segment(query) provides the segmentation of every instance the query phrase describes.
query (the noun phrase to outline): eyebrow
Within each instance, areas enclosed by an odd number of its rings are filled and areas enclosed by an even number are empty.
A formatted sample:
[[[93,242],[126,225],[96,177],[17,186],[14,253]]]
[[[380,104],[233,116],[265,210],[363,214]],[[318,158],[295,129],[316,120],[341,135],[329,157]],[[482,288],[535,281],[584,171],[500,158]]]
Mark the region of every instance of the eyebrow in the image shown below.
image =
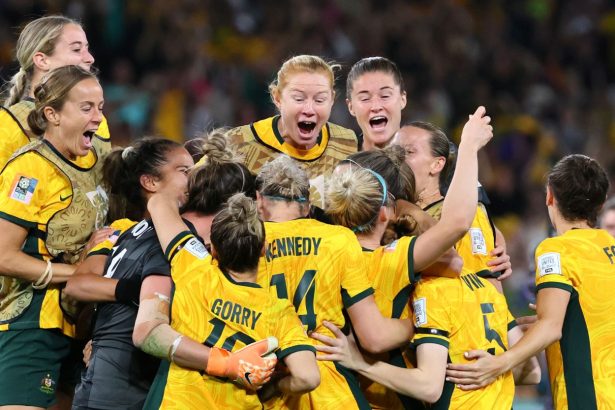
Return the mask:
[[[392,90],[395,88],[388,86],[383,86],[385,87],[382,87],[377,91]],[[357,94],[367,93],[371,93],[370,92],[369,90],[360,90],[362,91],[357,91]]]
[[[69,46],[76,45],[82,45],[89,46],[89,43],[84,43],[80,41],[74,41],[70,43],[69,42]]]

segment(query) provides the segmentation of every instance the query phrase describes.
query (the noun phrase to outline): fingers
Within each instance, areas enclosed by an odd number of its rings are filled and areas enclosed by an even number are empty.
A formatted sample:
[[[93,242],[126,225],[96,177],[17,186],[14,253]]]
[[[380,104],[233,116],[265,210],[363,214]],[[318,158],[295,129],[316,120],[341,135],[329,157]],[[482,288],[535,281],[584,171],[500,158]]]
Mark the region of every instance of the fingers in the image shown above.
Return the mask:
[[[330,346],[334,346],[338,345],[338,339],[335,339],[321,334],[316,332],[311,332],[310,337],[323,343]]]
[[[341,330],[336,326],[334,324],[327,321],[323,321],[323,325],[329,329],[338,339],[343,338],[345,338],[345,336]]]
[[[462,374],[467,376],[468,372],[474,371],[474,365],[472,364],[462,364],[458,363],[456,364],[450,363],[448,364],[447,365],[447,374],[449,374],[449,372],[454,372],[459,371],[458,375]]]
[[[476,110],[472,116],[477,117],[475,118],[480,118],[484,116],[486,112],[486,108],[483,106],[478,106]]]
[[[339,353],[339,348],[337,347],[322,345],[316,345],[315,347],[318,352],[327,353],[331,353],[331,354],[335,353]]]
[[[506,279],[512,275],[512,270],[509,262],[508,266],[509,265],[507,269],[503,270],[501,274],[497,279],[498,281],[502,281]]]
[[[498,257],[502,256],[505,252],[505,250],[504,246],[500,245],[496,245],[490,253],[490,256],[494,257]]]
[[[536,311],[536,304],[532,303],[529,303],[528,306],[531,310]]]
[[[318,355],[317,358],[318,361],[339,361],[341,360],[341,356],[337,354],[327,354],[323,355]]]
[[[483,350],[472,350],[464,353],[464,357],[467,359],[476,359],[487,356],[491,355],[487,352]]]

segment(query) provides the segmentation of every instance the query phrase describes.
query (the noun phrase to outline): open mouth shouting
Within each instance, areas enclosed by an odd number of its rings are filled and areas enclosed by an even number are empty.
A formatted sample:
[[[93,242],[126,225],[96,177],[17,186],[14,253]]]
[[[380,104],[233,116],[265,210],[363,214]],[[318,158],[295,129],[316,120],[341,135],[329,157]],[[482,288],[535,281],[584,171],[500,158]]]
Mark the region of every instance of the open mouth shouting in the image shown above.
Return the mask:
[[[96,130],[87,130],[81,135],[83,135],[82,142],[82,146],[88,150],[91,149],[92,145],[92,139],[94,135],[95,131]]]
[[[379,116],[375,116],[369,119],[369,124],[372,130],[377,131],[383,131],[386,127],[388,123],[388,119],[384,116],[380,115]]]
[[[298,127],[299,133],[301,138],[306,139],[311,139],[313,136],[313,131],[315,130],[316,126],[316,122],[310,121],[299,121],[297,125],[298,125]]]

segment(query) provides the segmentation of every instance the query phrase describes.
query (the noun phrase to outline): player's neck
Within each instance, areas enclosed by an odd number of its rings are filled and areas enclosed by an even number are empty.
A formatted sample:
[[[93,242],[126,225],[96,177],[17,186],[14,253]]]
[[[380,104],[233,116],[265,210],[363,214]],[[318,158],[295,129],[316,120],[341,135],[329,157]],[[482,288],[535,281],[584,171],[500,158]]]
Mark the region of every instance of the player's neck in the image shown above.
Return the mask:
[[[439,183],[435,180],[429,183],[424,189],[419,192],[418,198],[417,205],[423,208],[443,198],[440,192]]]
[[[557,221],[553,221],[556,231],[558,235],[562,235],[568,231],[574,229],[591,229],[592,227],[585,221],[568,221],[561,217]]]
[[[211,226],[213,219],[215,215],[202,215],[198,213],[193,211],[189,211],[182,214],[181,216],[185,219],[192,223],[196,230],[198,235],[202,238],[206,245],[210,243]]]
[[[387,226],[387,223],[378,223],[371,232],[361,233],[356,233],[357,238],[362,247],[368,249],[373,250],[381,246],[381,241]]]
[[[227,273],[231,278],[237,282],[243,282],[256,283],[257,275],[257,271],[251,271],[241,272],[241,273],[228,270]]]
[[[302,215],[300,206],[295,202],[273,201],[269,201],[268,208],[266,211],[266,220],[272,222],[283,222],[301,218],[306,215]]]

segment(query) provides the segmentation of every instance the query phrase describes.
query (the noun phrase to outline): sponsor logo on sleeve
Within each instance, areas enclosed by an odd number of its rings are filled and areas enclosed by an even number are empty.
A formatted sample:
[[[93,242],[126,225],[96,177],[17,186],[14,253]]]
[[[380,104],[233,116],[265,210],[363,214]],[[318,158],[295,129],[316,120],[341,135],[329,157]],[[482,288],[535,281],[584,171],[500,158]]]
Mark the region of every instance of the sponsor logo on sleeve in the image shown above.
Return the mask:
[[[420,298],[415,300],[413,304],[415,319],[415,326],[419,327],[420,326],[427,324],[426,302],[426,298]]]
[[[556,252],[551,252],[540,255],[538,258],[537,265],[540,278],[541,277],[547,275],[553,274],[562,275],[560,254]]]
[[[196,257],[200,259],[204,259],[208,254],[206,247],[197,239],[193,237],[193,238],[189,239],[184,246],[185,251],[186,250]]]
[[[478,254],[487,255],[487,249],[484,237],[482,232],[480,228],[470,228],[469,233],[471,238],[472,254]]]
[[[38,183],[37,179],[28,177],[23,175],[17,175],[13,183],[12,190],[11,188],[10,198],[18,201],[23,203],[27,205],[30,204],[33,195],[35,190]]]

